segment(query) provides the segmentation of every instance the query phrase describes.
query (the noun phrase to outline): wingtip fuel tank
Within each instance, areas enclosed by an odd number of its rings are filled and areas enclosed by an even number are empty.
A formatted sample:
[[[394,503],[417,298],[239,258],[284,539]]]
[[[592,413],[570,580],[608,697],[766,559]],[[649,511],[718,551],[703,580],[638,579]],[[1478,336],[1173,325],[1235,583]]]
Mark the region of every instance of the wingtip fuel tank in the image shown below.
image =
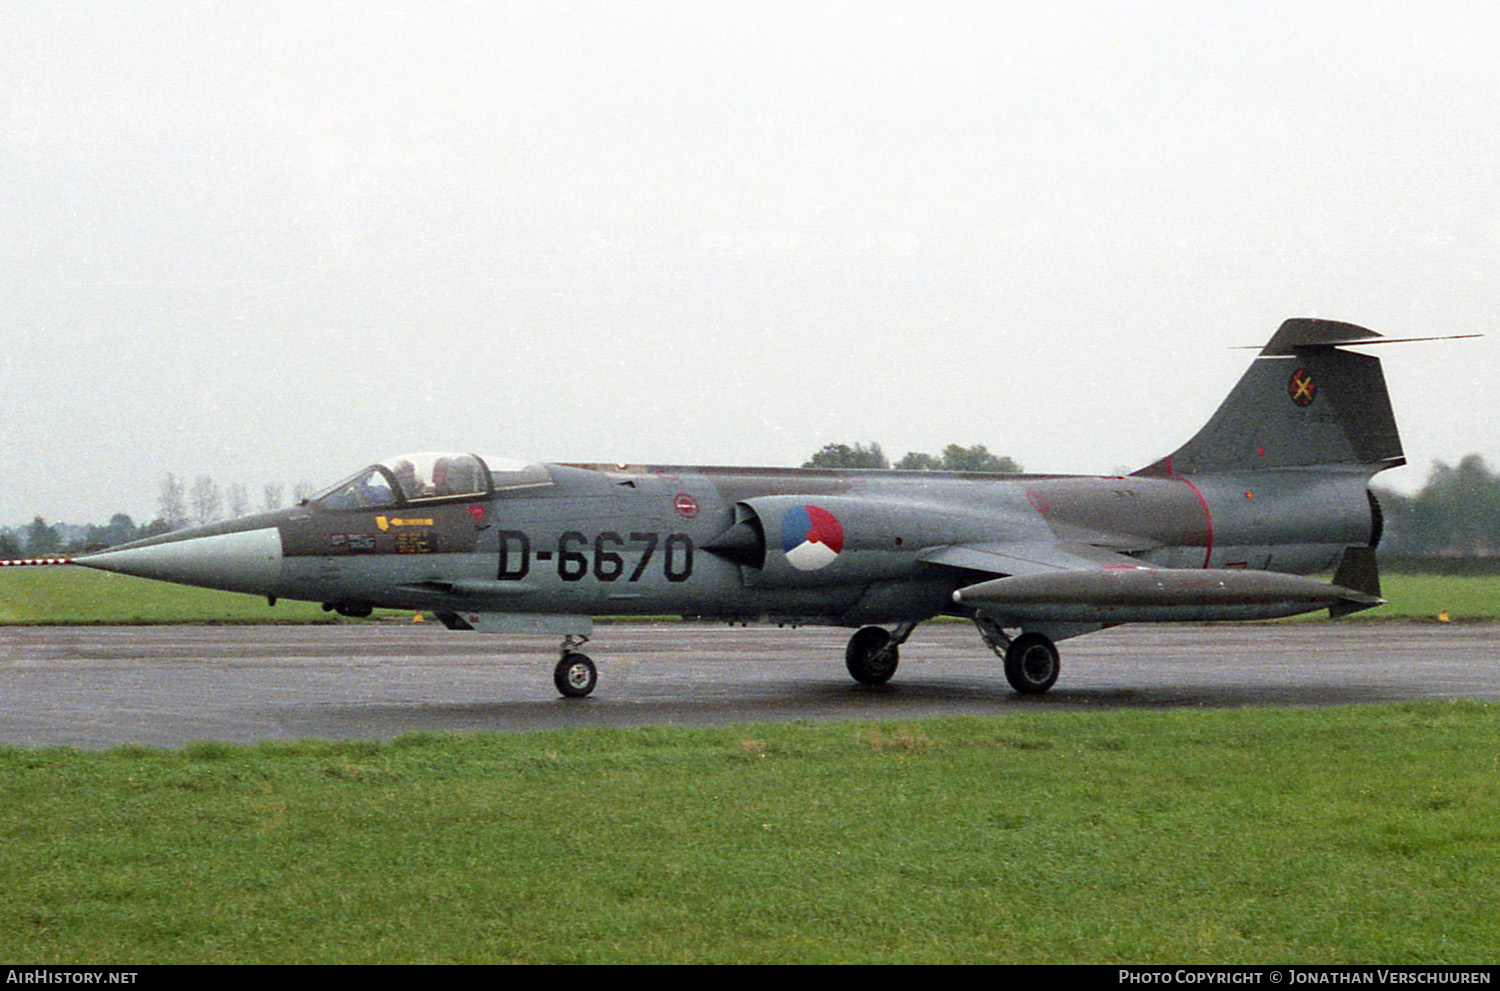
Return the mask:
[[[954,601],[1018,623],[1037,622],[1092,623],[1238,621],[1279,618],[1347,604],[1369,609],[1385,600],[1365,593],[1301,576],[1273,572],[1223,569],[1175,569],[1124,567],[1085,571],[1077,570],[1004,577],[968,586],[953,592]]]

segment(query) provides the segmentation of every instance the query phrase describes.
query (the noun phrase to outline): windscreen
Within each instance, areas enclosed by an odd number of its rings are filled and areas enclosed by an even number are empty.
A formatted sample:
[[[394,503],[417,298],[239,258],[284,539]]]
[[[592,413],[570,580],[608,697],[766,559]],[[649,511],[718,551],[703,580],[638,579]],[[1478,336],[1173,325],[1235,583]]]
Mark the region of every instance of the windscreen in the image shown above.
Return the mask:
[[[372,466],[348,480],[337,485],[314,497],[314,501],[326,509],[336,511],[391,507],[397,505],[397,496],[386,474],[377,466]]]

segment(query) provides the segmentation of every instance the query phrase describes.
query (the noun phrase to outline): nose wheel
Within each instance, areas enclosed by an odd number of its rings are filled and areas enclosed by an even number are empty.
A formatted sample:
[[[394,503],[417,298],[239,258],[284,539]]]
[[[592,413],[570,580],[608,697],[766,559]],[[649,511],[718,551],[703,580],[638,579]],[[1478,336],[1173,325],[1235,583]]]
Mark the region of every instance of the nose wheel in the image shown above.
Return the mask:
[[[597,683],[597,670],[591,659],[586,655],[572,649],[587,641],[586,637],[570,636],[565,638],[559,650],[560,658],[554,670],[554,683],[557,689],[566,698],[582,698],[588,696],[594,689]]]

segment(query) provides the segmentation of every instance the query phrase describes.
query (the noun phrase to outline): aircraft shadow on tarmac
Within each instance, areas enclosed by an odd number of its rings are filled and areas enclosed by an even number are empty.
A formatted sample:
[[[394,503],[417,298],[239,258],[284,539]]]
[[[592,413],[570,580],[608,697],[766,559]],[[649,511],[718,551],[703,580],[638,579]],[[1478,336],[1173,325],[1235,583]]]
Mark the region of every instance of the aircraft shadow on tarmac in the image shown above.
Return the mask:
[[[644,695],[599,696],[578,700],[553,698],[472,703],[432,703],[295,706],[279,708],[275,719],[288,736],[391,737],[414,732],[460,731],[522,732],[553,729],[654,725],[713,726],[761,722],[917,719],[949,716],[1004,715],[1038,711],[1100,711],[1130,709],[1229,708],[1244,706],[1319,706],[1409,700],[1415,695],[1391,686],[1364,686],[1319,682],[1284,685],[1220,686],[1207,685],[1061,689],[1040,698],[1017,695],[1002,682],[980,683],[949,679],[905,682],[872,688],[825,683],[761,682],[739,689],[718,687],[710,697]]]

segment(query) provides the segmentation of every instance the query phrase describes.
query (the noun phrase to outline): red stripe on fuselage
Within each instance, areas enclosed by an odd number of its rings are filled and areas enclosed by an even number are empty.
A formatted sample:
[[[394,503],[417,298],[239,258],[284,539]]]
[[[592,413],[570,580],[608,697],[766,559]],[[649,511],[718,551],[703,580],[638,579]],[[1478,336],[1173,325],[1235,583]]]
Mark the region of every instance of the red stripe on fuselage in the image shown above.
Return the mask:
[[[1213,526],[1209,505],[1200,490],[1187,478],[1183,476],[1171,476],[1181,481],[1190,487],[1198,499],[1203,510],[1207,534],[1207,544],[1203,568],[1208,568],[1210,563],[1213,550],[1214,537]]]

